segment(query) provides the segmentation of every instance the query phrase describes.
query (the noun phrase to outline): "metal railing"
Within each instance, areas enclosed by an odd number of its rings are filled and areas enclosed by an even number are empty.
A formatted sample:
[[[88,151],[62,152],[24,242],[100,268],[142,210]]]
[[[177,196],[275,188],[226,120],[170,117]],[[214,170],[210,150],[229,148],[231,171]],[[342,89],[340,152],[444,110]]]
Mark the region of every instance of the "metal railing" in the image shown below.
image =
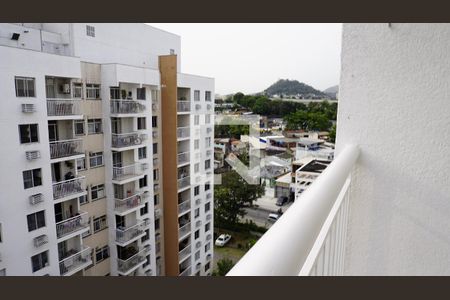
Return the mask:
[[[47,99],[47,115],[50,116],[66,116],[81,115],[81,101],[79,100],[65,99]]]
[[[53,184],[53,196],[55,200],[71,195],[80,193],[85,191],[85,188],[84,183],[85,177],[83,176],[59,182]]]
[[[128,178],[126,177],[138,176],[142,175],[144,172],[144,168],[142,163],[135,163],[133,164],[128,165],[121,167],[113,167],[113,180],[120,180]]]
[[[130,133],[114,134],[113,132],[112,137],[112,147],[118,148],[131,146],[140,145],[148,138],[147,134],[143,133],[136,132],[132,132]]]
[[[190,232],[191,228],[191,224],[189,221],[188,223],[179,228],[179,238],[182,238],[183,237]]]
[[[190,207],[190,202],[191,201],[187,200],[182,203],[178,205],[178,214],[182,214],[186,212],[187,211],[189,211],[191,206]]]
[[[125,260],[119,259],[118,260],[118,268],[119,272],[123,273],[127,273],[127,272],[141,263],[143,263],[146,259],[145,254],[146,256],[146,250],[144,249]]]
[[[63,259],[59,262],[60,272],[61,275],[64,275],[75,269],[79,268],[83,266],[88,266],[91,262],[92,264],[91,253],[91,248],[89,247],[84,247],[82,250],[70,256]]]
[[[181,152],[183,153],[178,153],[177,157],[178,161],[178,165],[189,162],[190,160],[190,152]]]
[[[145,197],[146,192],[138,192],[128,197],[122,199],[116,198],[115,199],[115,208],[116,212],[122,213],[126,211],[134,208],[139,206],[144,203]]]
[[[141,113],[145,111],[146,106],[138,101],[132,100],[111,100],[110,108],[111,110],[111,114],[130,114]]]
[[[177,101],[177,111],[180,112],[189,112],[190,110],[190,101]]]
[[[351,182],[350,173],[359,156],[359,150],[357,146],[349,145],[342,150],[338,157],[334,160],[302,195],[300,201],[296,201],[282,216],[259,240],[234,267],[227,275],[232,276],[255,275],[267,276],[294,275],[343,275],[344,258],[346,239],[348,207],[348,190]]]
[[[122,228],[124,229],[118,228],[116,230],[116,241],[120,243],[124,243],[128,242],[133,239],[142,234],[146,231],[144,231],[146,224],[145,220],[127,228]]]
[[[177,138],[189,138],[190,134],[190,128],[188,127],[180,127],[178,128],[177,129]]]
[[[190,185],[190,176],[185,177],[180,179],[178,179],[178,189],[181,189],[186,187]]]
[[[179,259],[180,263],[182,261],[191,254],[191,244],[190,244],[185,247],[185,248],[180,251],[179,252]]]
[[[57,238],[60,238],[71,233],[81,230],[89,226],[89,219],[88,214],[89,213],[80,211],[79,213],[80,214],[73,217],[67,219],[57,223],[56,222],[56,226]]]
[[[190,276],[191,274],[191,266],[190,266],[187,268],[178,275],[180,276]]]
[[[83,154],[82,139],[72,139],[70,140],[65,140],[50,142],[50,155],[51,159],[53,159],[71,156]]]

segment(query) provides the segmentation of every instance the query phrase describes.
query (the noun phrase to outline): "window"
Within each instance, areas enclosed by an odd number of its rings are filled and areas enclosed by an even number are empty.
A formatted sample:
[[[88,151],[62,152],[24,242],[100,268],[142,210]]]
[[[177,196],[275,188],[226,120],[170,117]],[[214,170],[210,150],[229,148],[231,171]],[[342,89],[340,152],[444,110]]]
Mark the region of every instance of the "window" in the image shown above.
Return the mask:
[[[211,160],[206,160],[205,163],[205,170],[209,169],[211,165]]]
[[[205,246],[205,252],[208,252],[210,249],[210,243],[206,243]]]
[[[194,196],[200,195],[199,194],[200,190],[200,186],[196,186],[194,189]]]
[[[196,230],[194,235],[195,239],[198,239],[200,235],[200,231],[198,230]]]
[[[34,143],[39,141],[38,136],[38,124],[22,124],[24,125],[19,125],[19,129],[20,141],[21,144]]]
[[[200,208],[196,208],[194,212],[194,218],[198,218],[200,215]]]
[[[82,158],[80,158],[76,160],[77,171],[85,170],[86,168],[86,162],[84,157]]]
[[[210,230],[211,224],[212,223],[208,223],[206,224],[205,225],[205,232],[208,232]]]
[[[110,99],[113,100],[117,100],[121,99],[120,96],[120,88],[118,87],[110,87]]]
[[[82,97],[82,84],[80,83],[73,83],[73,98],[81,99]]]
[[[108,258],[109,258],[110,254],[109,253],[109,246],[107,245],[105,246],[100,248],[96,248],[95,252],[96,262],[97,263],[98,263]]]
[[[199,260],[200,258],[200,250],[196,252],[195,255],[195,260]]]
[[[210,266],[210,262],[209,262],[205,264],[205,272],[207,272],[209,270]]]
[[[211,91],[205,91],[205,101],[211,101]]]
[[[137,88],[137,99],[140,100],[146,100],[146,90],[143,86],[143,88]]]
[[[141,240],[142,243],[148,240],[149,240],[150,236],[150,231],[151,230],[147,229],[145,231],[145,236],[142,237]]]
[[[104,184],[99,184],[101,185],[92,186],[91,189],[91,200],[94,201],[105,197],[105,191]]]
[[[155,181],[159,180],[159,169],[154,169],[153,172],[153,180]]]
[[[157,116],[152,116],[152,128],[157,128]]]
[[[138,117],[137,120],[137,129],[140,130],[145,130],[146,128],[146,118],[144,117]]]
[[[45,227],[45,211],[43,210],[38,212],[27,215],[28,231],[30,232],[40,228]]]
[[[200,101],[200,90],[194,90],[194,101]]]
[[[206,114],[205,117],[205,124],[210,124],[211,116],[212,115]]]
[[[102,133],[102,120],[100,119],[88,119],[88,134],[97,134]]]
[[[209,202],[205,204],[205,212],[208,212],[210,209],[211,203]]]
[[[15,77],[15,81],[16,95],[18,97],[35,97],[35,80],[34,78],[22,77]]]
[[[90,153],[89,158],[90,167],[92,168],[102,166],[103,164],[103,152],[92,152],[94,153]]]
[[[200,117],[199,115],[195,115],[194,118],[194,125],[199,125],[199,121]]]
[[[82,205],[88,203],[88,199],[87,195],[82,195],[84,196],[80,196],[79,199],[79,204]]]
[[[205,147],[210,147],[211,145],[211,137],[207,137],[206,139],[205,137]]]
[[[143,176],[145,177],[139,179],[139,188],[147,187],[148,184],[147,179],[147,175]]]
[[[41,253],[40,253],[31,257],[32,271],[33,272],[35,272],[49,265],[48,255],[48,251],[46,251]]]
[[[159,198],[159,194],[155,195],[154,196],[154,206],[155,206],[159,205],[159,201],[160,203]]]
[[[195,163],[194,168],[194,173],[198,173],[199,171],[199,163]]]
[[[42,178],[41,169],[39,168],[37,169],[23,171],[23,177],[24,189],[32,188],[33,187],[42,185]]]
[[[84,120],[77,120],[75,121],[74,122],[74,133],[76,136],[83,135],[84,135]]]
[[[86,25],[86,35],[88,36],[95,37],[95,28],[94,26]]]
[[[160,228],[160,219],[155,219],[155,230],[159,230]]]
[[[148,148],[145,147],[140,147],[142,148],[138,148],[138,158],[141,159],[146,159],[147,157],[147,153],[146,149]]]
[[[199,139],[195,139],[197,140],[194,140],[194,149],[199,149]]]
[[[98,84],[86,84],[86,99],[94,100],[99,99],[100,99],[100,85]]]
[[[94,232],[95,233],[104,229],[107,228],[107,219],[106,215],[103,215],[103,216],[96,218],[93,220]]]
[[[157,143],[153,143],[153,154],[157,154],[158,152],[158,144]]]
[[[205,186],[205,191],[208,191],[210,188],[210,183],[206,183]]]
[[[140,216],[142,216],[148,214],[148,202],[146,202],[144,208],[143,206],[140,210]]]

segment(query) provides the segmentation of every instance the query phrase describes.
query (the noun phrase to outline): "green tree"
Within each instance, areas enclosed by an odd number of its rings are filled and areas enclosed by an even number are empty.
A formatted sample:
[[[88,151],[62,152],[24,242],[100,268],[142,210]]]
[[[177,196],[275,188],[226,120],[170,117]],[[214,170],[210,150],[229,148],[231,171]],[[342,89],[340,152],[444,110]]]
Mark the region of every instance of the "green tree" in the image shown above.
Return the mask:
[[[336,135],[336,125],[333,125],[331,129],[329,134],[330,142],[335,143]]]
[[[215,275],[220,276],[224,276],[233,268],[234,264],[232,260],[227,258],[222,258],[224,259],[220,259],[217,263],[217,273],[215,273]]]

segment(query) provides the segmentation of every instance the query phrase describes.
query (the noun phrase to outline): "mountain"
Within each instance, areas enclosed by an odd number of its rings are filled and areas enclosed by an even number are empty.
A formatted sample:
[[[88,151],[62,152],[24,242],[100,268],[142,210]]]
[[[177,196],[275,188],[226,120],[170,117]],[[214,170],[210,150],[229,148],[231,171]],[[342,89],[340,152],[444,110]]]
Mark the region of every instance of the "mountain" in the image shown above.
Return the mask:
[[[339,87],[340,86],[336,85],[331,87],[330,87],[324,90],[323,92],[331,97],[332,99],[336,99],[337,97],[337,95]]]
[[[284,79],[280,79],[265,90],[264,89],[264,93],[269,96],[275,96],[275,95],[279,96],[283,95],[283,97],[296,96],[300,98],[312,99],[323,98],[329,98],[329,96],[321,91],[314,89],[313,87],[301,82],[294,80]]]

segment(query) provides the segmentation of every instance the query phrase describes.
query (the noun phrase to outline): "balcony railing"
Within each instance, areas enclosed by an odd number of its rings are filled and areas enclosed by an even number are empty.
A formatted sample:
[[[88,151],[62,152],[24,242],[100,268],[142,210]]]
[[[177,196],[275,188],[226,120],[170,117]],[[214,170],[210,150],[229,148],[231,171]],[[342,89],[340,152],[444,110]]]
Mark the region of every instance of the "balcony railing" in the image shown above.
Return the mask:
[[[143,262],[146,261],[146,250],[144,249],[125,260],[119,259],[118,260],[118,269],[121,273],[125,274],[138,265]]]
[[[191,274],[191,266],[190,266],[187,268],[178,275],[180,276],[190,276]]]
[[[186,213],[184,212],[189,211],[191,206],[190,205],[190,201],[188,200],[178,205],[178,213],[181,214]]]
[[[111,100],[111,114],[132,114],[141,113],[145,111],[146,106],[138,101],[132,100]]]
[[[189,112],[190,110],[190,101],[177,101],[177,111],[180,112]]]
[[[190,134],[190,128],[188,127],[180,127],[178,128],[177,129],[177,138],[181,139],[182,138],[189,138]]]
[[[89,223],[88,213],[86,212],[80,212],[80,214],[73,217],[57,223],[56,224],[57,239],[72,233],[86,228],[89,226],[88,221]]]
[[[141,235],[146,231],[144,231],[147,224],[144,220],[140,222],[127,228],[122,228],[124,229],[117,228],[116,231],[116,241],[123,244],[128,242],[140,235]]]
[[[190,185],[190,176],[185,177],[180,179],[178,179],[178,189],[181,189],[186,187]]]
[[[138,192],[124,199],[120,199],[116,198],[115,201],[115,208],[116,212],[122,213],[126,211],[137,207],[143,204],[147,193],[143,192]]]
[[[191,254],[191,246],[190,244],[188,245],[183,249],[179,252],[179,259],[180,263],[182,261]]]
[[[131,132],[133,133],[112,134],[112,147],[117,148],[133,146],[140,145],[148,138],[147,134],[136,132]]]
[[[71,140],[66,140],[50,142],[50,153],[51,159],[61,158],[66,157],[83,154],[82,139],[73,139]]]
[[[83,266],[87,266],[91,264],[92,260],[91,259],[91,248],[89,247],[85,247],[80,251],[70,256],[63,259],[59,262],[60,272],[61,275],[65,275],[70,272],[83,267]],[[77,250],[73,250],[74,252]]]
[[[351,181],[350,173],[359,155],[359,150],[357,146],[349,145],[339,155],[301,196],[301,201],[296,201],[244,256],[227,275],[232,276],[257,275],[263,276],[324,275],[343,275],[343,271],[347,226],[348,204],[349,200],[348,189]],[[280,255],[280,249],[283,249],[283,255]]]
[[[191,226],[190,222],[186,224],[179,228],[179,238],[183,237],[190,232],[191,228]]]
[[[190,152],[182,152],[184,153],[179,153],[177,157],[178,157],[178,165],[182,164],[187,163],[190,161]]]
[[[53,184],[53,196],[55,200],[69,196],[75,194],[81,193],[85,191],[84,183],[85,177],[83,176],[84,177],[79,177],[59,182]]]
[[[122,180],[130,177],[143,175],[144,171],[144,164],[140,163],[133,163],[135,164],[128,165],[121,167],[113,167],[113,180]]]
[[[81,101],[79,100],[63,99],[47,99],[47,115],[50,116],[68,116],[81,115]]]

